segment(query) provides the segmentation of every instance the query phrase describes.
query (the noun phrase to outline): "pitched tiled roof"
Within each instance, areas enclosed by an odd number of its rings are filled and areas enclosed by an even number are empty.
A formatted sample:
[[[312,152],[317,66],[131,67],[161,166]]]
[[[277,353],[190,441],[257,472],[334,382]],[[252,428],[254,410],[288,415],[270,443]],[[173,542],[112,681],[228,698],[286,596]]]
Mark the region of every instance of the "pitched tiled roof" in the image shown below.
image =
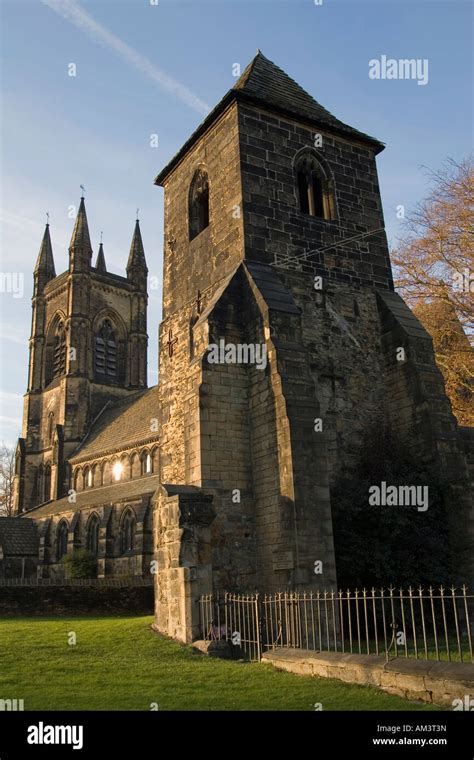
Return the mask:
[[[72,504],[67,496],[35,508],[23,514],[23,517],[29,517],[36,519],[56,515],[63,512],[69,512],[94,507],[106,506],[124,500],[137,498],[141,496],[153,494],[160,485],[159,474],[141,477],[137,479],[117,483],[76,493],[76,501]]]
[[[33,556],[38,554],[38,539],[35,524],[30,521],[26,522],[18,517],[0,517],[0,546],[3,550],[5,556]]]
[[[86,437],[70,458],[71,462],[85,461],[101,454],[116,452],[129,448],[136,444],[157,439],[158,435],[156,431],[151,430],[151,420],[158,418],[158,385],[135,394],[105,407],[92,425]]]
[[[275,64],[258,51],[235,84],[214,108],[177,153],[156,177],[155,183],[160,185],[169,173],[199,137],[233,100],[259,104],[273,111],[298,118],[321,127],[325,126],[336,132],[372,145],[379,152],[385,147],[380,141],[344,123],[335,117]]]

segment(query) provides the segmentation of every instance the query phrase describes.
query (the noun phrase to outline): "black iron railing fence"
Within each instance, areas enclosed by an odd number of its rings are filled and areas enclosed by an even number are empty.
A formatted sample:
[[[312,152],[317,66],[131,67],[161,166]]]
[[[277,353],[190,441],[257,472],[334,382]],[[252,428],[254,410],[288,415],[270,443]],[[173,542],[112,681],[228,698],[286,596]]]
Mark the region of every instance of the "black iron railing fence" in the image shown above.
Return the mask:
[[[229,593],[201,596],[200,603],[202,637],[207,640],[226,640],[234,650],[252,660],[259,660],[263,651],[279,647],[293,647],[318,651],[383,655],[388,659],[392,657],[413,657],[423,659],[473,661],[472,632],[474,597],[468,593],[467,586],[449,588],[367,589],[348,591],[283,592],[263,595],[256,594],[246,595]]]

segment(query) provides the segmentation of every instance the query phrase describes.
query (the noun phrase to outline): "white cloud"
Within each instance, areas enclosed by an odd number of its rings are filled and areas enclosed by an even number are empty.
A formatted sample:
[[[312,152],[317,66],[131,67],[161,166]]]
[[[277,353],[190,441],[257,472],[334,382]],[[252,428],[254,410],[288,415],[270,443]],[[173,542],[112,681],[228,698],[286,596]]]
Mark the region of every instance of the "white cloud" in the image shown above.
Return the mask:
[[[128,45],[102,25],[94,20],[75,0],[41,0],[44,4],[85,33],[94,41],[112,50],[125,61],[150,79],[163,89],[169,92],[190,107],[202,114],[207,114],[210,109],[208,105],[192,93],[188,88],[177,81],[153,64],[150,60]]]

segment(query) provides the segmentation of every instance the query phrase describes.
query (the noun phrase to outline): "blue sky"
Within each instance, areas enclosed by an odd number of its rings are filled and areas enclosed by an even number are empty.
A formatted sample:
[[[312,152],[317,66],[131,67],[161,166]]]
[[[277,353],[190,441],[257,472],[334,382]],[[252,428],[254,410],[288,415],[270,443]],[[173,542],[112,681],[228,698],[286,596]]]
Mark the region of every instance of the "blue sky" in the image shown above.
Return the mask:
[[[95,252],[102,232],[108,269],[123,274],[138,206],[150,275],[162,281],[163,191],[152,184],[155,175],[186,139],[207,112],[233,84],[232,64],[244,67],[259,49],[288,73],[338,118],[384,141],[388,148],[377,158],[389,242],[394,243],[402,228],[394,213],[399,203],[409,209],[426,194],[427,178],[421,167],[439,168],[448,156],[460,160],[472,150],[472,3],[458,0],[347,0],[323,0],[321,7],[312,0],[157,0],[31,0],[0,0],[2,15],[1,95],[3,118],[1,137],[0,191],[2,260],[1,272],[24,274],[23,297],[0,292],[1,324],[0,440],[12,444],[21,430],[22,396],[26,389],[31,306],[32,273],[48,210],[57,274],[66,269],[68,245],[73,224],[69,207],[78,204],[81,182],[86,188],[86,205]],[[429,81],[425,87],[412,80],[369,80],[368,60],[381,57],[429,59]],[[149,383],[157,381],[157,331],[160,314],[161,289],[150,290],[149,315]],[[158,147],[150,147],[151,134],[158,134]],[[70,63],[76,65],[76,77],[67,75]]]

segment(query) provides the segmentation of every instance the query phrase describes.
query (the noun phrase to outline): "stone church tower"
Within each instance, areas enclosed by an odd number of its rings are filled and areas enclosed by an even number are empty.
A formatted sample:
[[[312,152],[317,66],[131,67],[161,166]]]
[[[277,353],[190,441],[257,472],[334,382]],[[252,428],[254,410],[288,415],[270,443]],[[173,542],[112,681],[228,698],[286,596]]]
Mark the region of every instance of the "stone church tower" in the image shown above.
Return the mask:
[[[28,390],[25,396],[23,428],[16,455],[15,504],[20,518],[2,527],[14,547],[23,532],[25,565],[38,546],[38,577],[64,578],[66,557],[85,547],[94,559],[98,577],[155,575],[156,629],[188,643],[199,636],[199,596],[215,591],[264,592],[337,588],[333,525],[334,496],[348,472],[355,474],[370,431],[389,427],[407,446],[416,467],[435,469],[448,492],[448,525],[473,536],[472,481],[474,474],[474,439],[471,429],[458,428],[435,361],[431,337],[394,289],[375,160],[384,146],[378,140],[339,121],[260,52],[229,91],[155,180],[165,192],[163,314],[159,334],[159,385],[147,389],[147,268],[138,220],[135,227],[125,277],[107,272],[102,244],[94,267],[84,199],[80,203],[69,250],[69,270],[56,276],[48,225],[35,268]],[[474,573],[460,566],[459,581],[469,583]],[[0,575],[19,567],[16,554],[9,569],[0,559]]]
[[[339,121],[260,52],[235,84],[155,180],[165,191],[163,314],[159,338],[160,484],[155,507],[156,589],[156,628],[187,642],[198,635],[198,595],[216,590],[259,591],[337,587],[330,495],[344,468],[357,460],[365,433],[387,421],[398,434],[413,438],[421,462],[432,461],[452,484],[465,482],[467,469],[458,431],[433,355],[431,338],[394,290],[375,158],[384,146],[379,141]],[[211,358],[212,346],[223,346],[219,359]],[[467,501],[458,489],[459,506]]]
[[[28,390],[25,396],[22,436],[17,447],[14,500],[17,512],[27,511],[41,504],[55,500],[68,493],[72,480],[68,459],[86,436],[93,422],[106,404],[130,396],[147,387],[147,270],[138,220],[135,227],[125,277],[107,272],[102,242],[94,266],[84,199],[81,199],[69,248],[69,270],[56,277],[49,227],[46,227],[34,273]]]

